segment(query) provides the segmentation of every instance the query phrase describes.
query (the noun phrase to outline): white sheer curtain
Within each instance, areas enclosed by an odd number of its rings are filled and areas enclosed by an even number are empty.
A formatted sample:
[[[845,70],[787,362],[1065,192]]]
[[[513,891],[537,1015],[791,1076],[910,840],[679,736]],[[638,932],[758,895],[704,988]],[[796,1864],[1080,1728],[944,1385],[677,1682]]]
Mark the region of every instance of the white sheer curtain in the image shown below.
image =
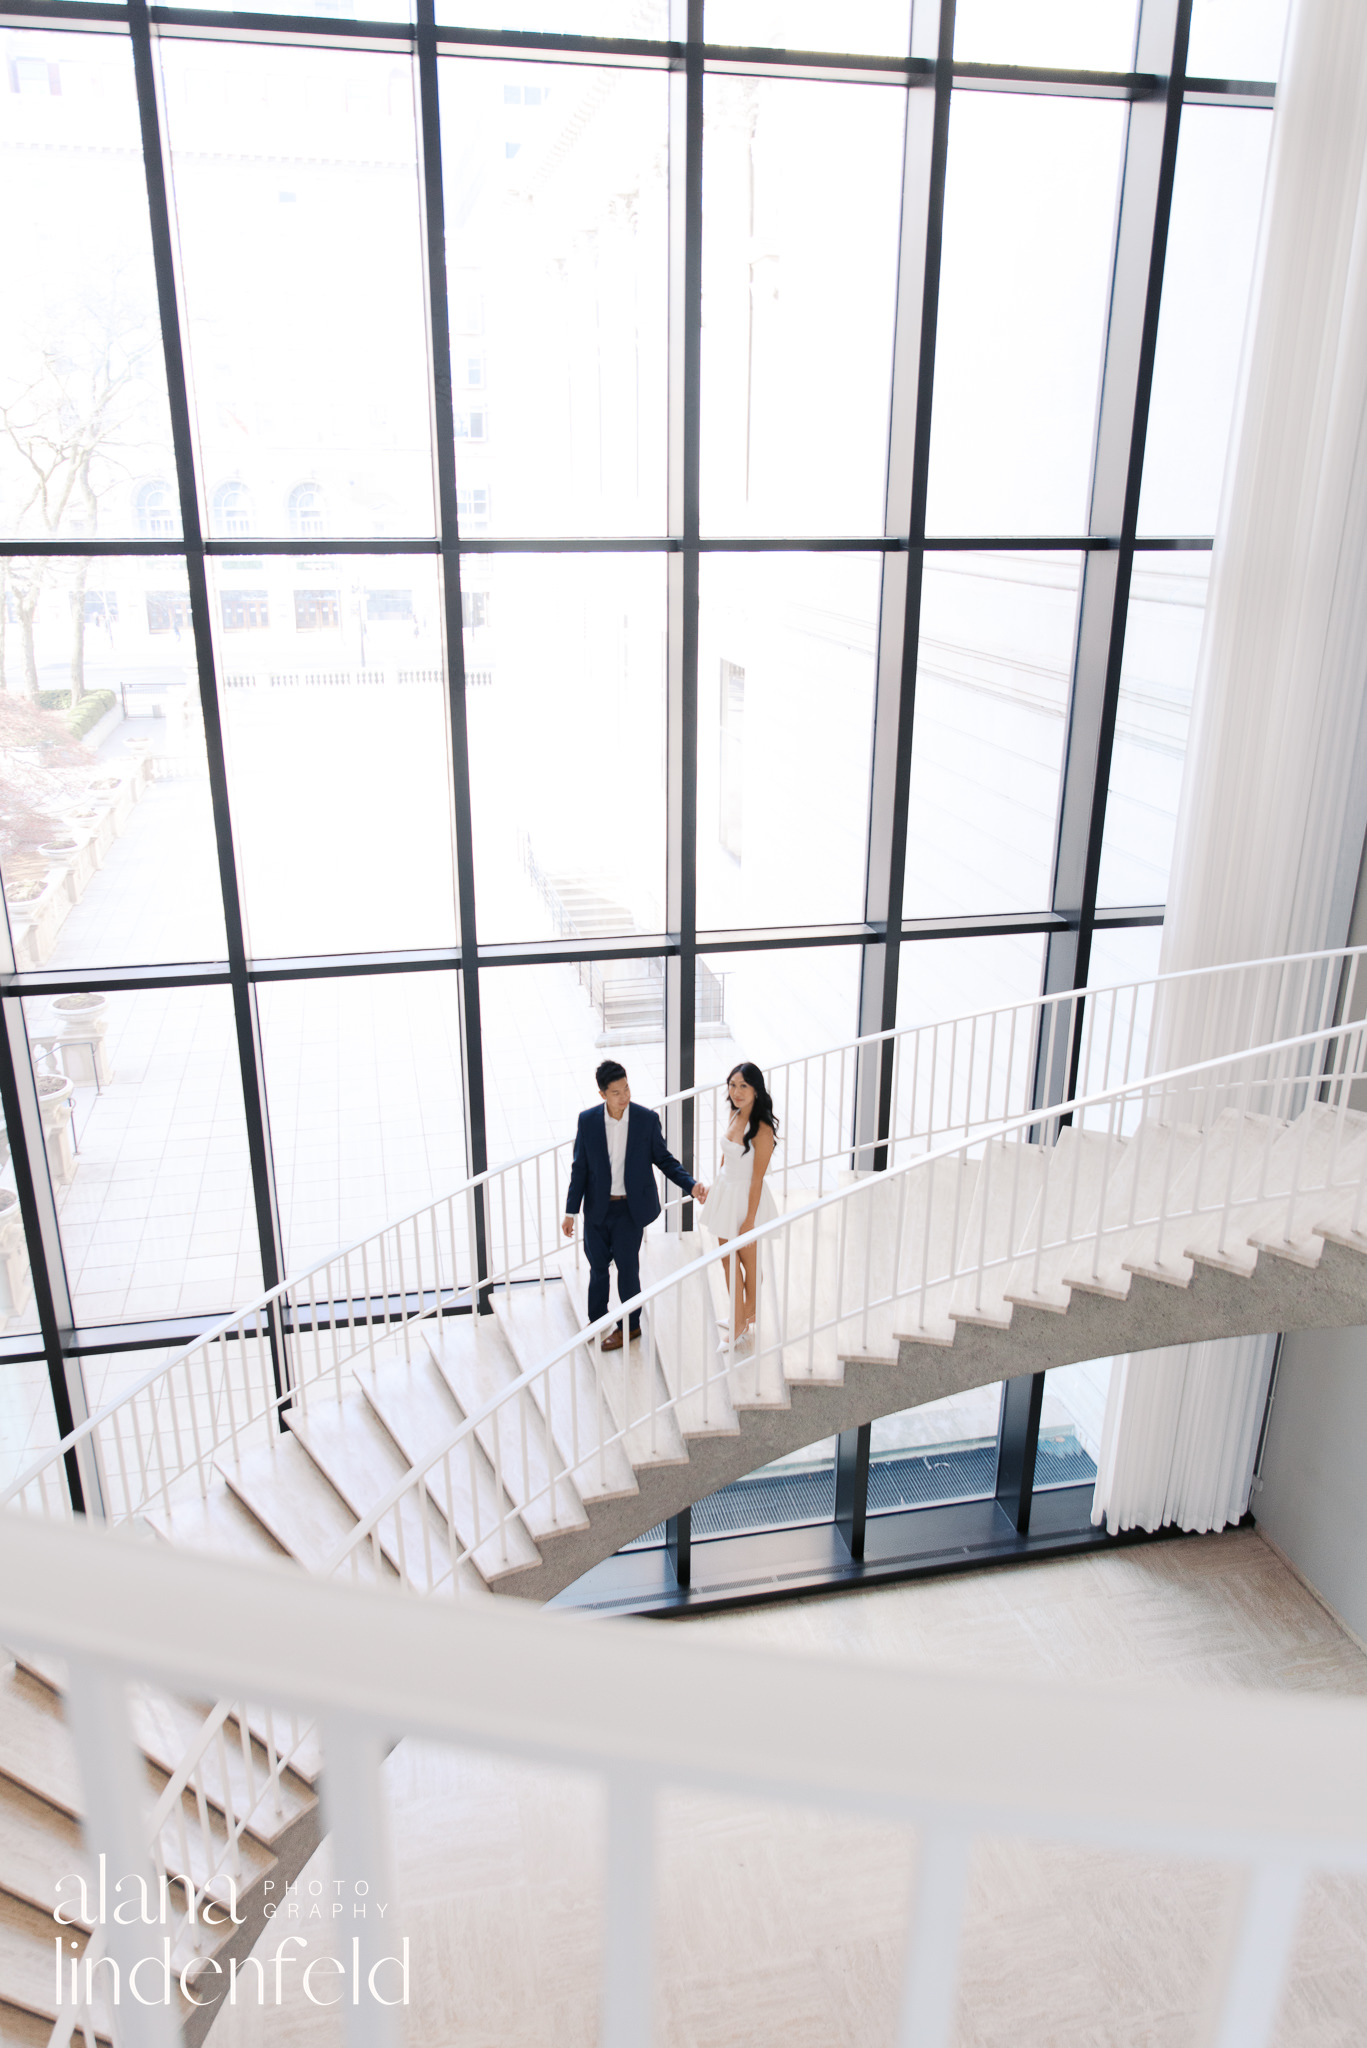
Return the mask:
[[[1164,971],[1345,943],[1367,828],[1367,224],[1367,7],[1362,0],[1293,0],[1278,95],[1253,290],[1213,562],[1162,951]],[[1138,1355],[1116,1362],[1092,1518],[1108,1527],[1219,1527],[1245,1510],[1270,1349],[1261,1338]],[[1157,1022],[1149,1063],[1157,1071],[1213,1054],[1231,1035],[1262,1023],[1171,1004]]]

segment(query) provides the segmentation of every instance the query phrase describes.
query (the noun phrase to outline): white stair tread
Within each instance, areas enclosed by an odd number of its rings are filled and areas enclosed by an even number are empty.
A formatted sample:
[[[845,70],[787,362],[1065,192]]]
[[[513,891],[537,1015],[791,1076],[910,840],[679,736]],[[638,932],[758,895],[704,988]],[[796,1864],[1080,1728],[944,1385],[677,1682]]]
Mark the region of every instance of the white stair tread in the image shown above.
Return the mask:
[[[55,1999],[54,1945],[55,1933],[50,1910],[45,1914],[21,1900],[0,1895],[0,1999],[46,2022],[49,2029],[55,2024],[59,2011]],[[107,2001],[100,1993],[101,1984],[108,1981],[108,1970],[94,1971],[96,2035],[104,2043],[112,2039],[111,2016]],[[79,1961],[88,1939],[78,1927],[64,1937],[64,1954]],[[68,1967],[64,1986],[69,1998],[70,1980]],[[78,1945],[79,1954],[70,1947],[73,1939]]]
[[[772,1317],[779,1315],[780,1305],[776,1293],[771,1301],[766,1293],[760,1300],[760,1316],[765,1320],[758,1351],[753,1344],[737,1346],[728,1359],[727,1389],[732,1407],[738,1416],[749,1409],[779,1411],[791,1408],[789,1385],[783,1369],[782,1349]],[[720,1261],[707,1269],[711,1313],[724,1341],[731,1339],[731,1305]]]
[[[79,1818],[78,1788],[79,1782],[75,1752],[62,1717],[60,1705],[48,1689],[12,1666],[0,1681],[0,1773],[43,1802],[74,1818]]]
[[[235,1820],[244,1820],[254,1836],[269,1847],[304,1813],[318,1803],[306,1783],[287,1770],[277,1772],[273,1785],[270,1781],[269,1763],[264,1746],[256,1740],[251,1743],[252,1774],[249,1778],[240,1725],[231,1718],[223,1724],[221,1742],[216,1736],[204,1750],[198,1779],[208,1802],[224,1812],[231,1810]],[[144,1754],[170,1776],[196,1741],[212,1708],[207,1704],[194,1705],[151,1685],[130,1687],[130,1719],[134,1737]]]
[[[711,1293],[706,1277],[701,1272],[675,1287],[644,1311],[641,1348],[649,1353],[652,1346],[685,1441],[692,1437],[737,1435],[740,1426],[728,1392],[729,1362],[722,1349]],[[680,1273],[707,1249],[702,1234],[654,1232],[643,1241],[641,1263],[642,1283],[646,1288]]]
[[[52,2020],[42,2018],[4,2001],[3,1986],[0,1984],[0,2048],[50,2048],[52,2037]],[[69,2038],[68,2048],[86,2048],[79,2034],[73,2033]]]
[[[492,1468],[480,1444],[471,1436],[427,1474],[427,1491],[444,1517],[454,1528],[463,1552],[473,1552],[473,1562],[488,1585],[512,1573],[535,1568],[542,1561],[535,1544],[506,1495],[499,1495]],[[362,1377],[362,1391],[411,1467],[423,1462],[452,1437],[462,1418],[445,1383],[425,1348],[408,1363],[394,1362]]]
[[[57,1811],[79,1819],[79,1773],[74,1748],[62,1717],[60,1704],[45,1686],[13,1666],[0,1684],[0,1774]],[[268,1850],[247,1836],[240,1839],[240,1891],[270,1872],[275,1860]],[[185,1794],[185,1838],[190,1847],[190,1875],[198,1885],[206,1877],[198,1815],[191,1794]],[[163,1853],[169,1870],[182,1868],[181,1832],[171,1816],[162,1831]],[[149,1800],[159,1799],[170,1775],[149,1763],[145,1766]],[[226,1837],[221,1818],[211,1807],[207,1813],[214,1841],[221,1844]],[[220,1875],[210,1886],[212,1896],[228,1897]]]
[[[1244,1242],[1255,1249],[1264,1244],[1283,1255],[1317,1264],[1323,1237],[1314,1227],[1317,1219],[1340,1212],[1350,1218],[1367,1162],[1367,1118],[1315,1103],[1281,1135],[1255,1192],[1258,1198],[1242,1208],[1236,1220],[1240,1254]]]
[[[0,1777],[0,1889],[26,1900],[50,1917],[58,1896],[55,1887],[59,1879],[69,1873],[90,1872],[79,1824],[67,1814],[8,1779]],[[79,1888],[68,1884],[61,1895],[72,1899],[67,1914],[75,1914],[80,1904]]]
[[[188,1549],[209,1552],[251,1562],[287,1559],[290,1555],[236,1497],[221,1479],[214,1478],[205,1497],[191,1496],[175,1502],[168,1511],[159,1501],[144,1510],[144,1518],[159,1537]]]
[[[1039,1193],[1017,1232],[1015,1257],[1001,1291],[1006,1302],[1066,1311],[1070,1292],[1063,1277],[1075,1255],[1077,1241],[1095,1228],[1098,1213],[1118,1175],[1125,1171],[1126,1141],[1105,1134],[1064,1127],[1051,1149]]]
[[[950,1318],[1007,1327],[1012,1312],[1005,1293],[1028,1221],[1039,1200],[1053,1148],[1026,1142],[1023,1135],[1007,1140],[992,1140],[984,1148],[980,1168],[962,1226],[957,1261],[959,1276],[950,1303]]]
[[[356,1518],[290,1433],[278,1435],[268,1446],[234,1456],[231,1451],[217,1453],[214,1463],[229,1487],[265,1530],[307,1570],[316,1573],[325,1569],[356,1526]],[[379,1574],[370,1545],[356,1551],[357,1567],[345,1566],[346,1574],[371,1584]]]
[[[553,1432],[583,1503],[630,1497],[639,1490],[628,1451],[612,1429],[599,1427],[600,1409],[611,1414],[601,1379],[586,1346],[581,1345],[533,1384],[533,1398],[542,1410],[549,1399]],[[568,1289],[558,1276],[543,1288],[529,1285],[495,1293],[494,1312],[520,1372],[532,1370],[552,1356],[580,1326]]]
[[[1168,1135],[1174,1158],[1173,1170],[1166,1176],[1166,1189],[1155,1190],[1154,1213],[1162,1217],[1138,1234],[1122,1262],[1126,1270],[1163,1282],[1186,1286],[1194,1270],[1184,1248],[1198,1220],[1198,1210],[1222,1198],[1230,1163],[1235,1159],[1250,1123],[1261,1133],[1266,1120],[1245,1118],[1240,1112],[1229,1110],[1222,1113],[1179,1160],[1181,1126]]]
[[[1078,1245],[1064,1266],[1063,1280],[1069,1287],[1081,1287],[1123,1300],[1129,1293],[1132,1256],[1143,1257],[1154,1236],[1152,1220],[1158,1213],[1163,1197],[1165,1173],[1175,1181],[1200,1145],[1200,1133],[1188,1126],[1168,1126],[1149,1119],[1126,1138],[1124,1155],[1108,1179],[1098,1230]]]
[[[541,1408],[523,1391],[477,1428],[476,1434],[511,1498],[518,1502],[522,1518],[534,1540],[588,1527],[588,1516]],[[462,1316],[424,1322],[420,1333],[463,1415],[475,1413],[520,1377],[517,1362],[495,1316]]]
[[[363,1394],[355,1391],[339,1401],[315,1397],[305,1415],[294,1408],[287,1418],[293,1434],[358,1523],[407,1475],[411,1467]],[[425,1509],[418,1494],[401,1495],[396,1512],[385,1517],[378,1532],[382,1553],[395,1570],[405,1569],[412,1584],[424,1591],[437,1590],[450,1579],[449,1545],[444,1521],[429,1501]]]
[[[595,1339],[591,1358],[593,1369],[601,1375],[604,1394],[633,1466],[640,1469],[653,1465],[687,1463],[687,1453],[682,1430],[671,1406],[669,1391],[657,1359],[649,1357],[644,1339],[637,1339],[613,1353],[603,1353]],[[559,1263],[578,1329],[587,1322],[587,1265],[576,1265],[573,1251],[565,1252]]]
[[[864,1177],[860,1195],[797,1218],[785,1244],[776,1245],[773,1257],[781,1318],[790,1334],[784,1348],[784,1373],[791,1384],[842,1384],[844,1359],[893,1356],[901,1332],[915,1330],[918,1341],[951,1344],[955,1327],[949,1319],[954,1251],[977,1186],[978,1162],[952,1155],[893,1175]],[[871,1306],[865,1315],[862,1304],[867,1294]]]

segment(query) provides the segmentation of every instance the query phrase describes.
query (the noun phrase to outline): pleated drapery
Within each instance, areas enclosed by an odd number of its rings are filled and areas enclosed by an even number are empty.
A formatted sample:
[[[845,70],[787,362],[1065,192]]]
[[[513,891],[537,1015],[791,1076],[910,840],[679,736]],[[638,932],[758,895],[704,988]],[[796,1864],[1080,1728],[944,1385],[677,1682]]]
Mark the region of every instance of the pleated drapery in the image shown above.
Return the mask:
[[[1361,0],[1292,0],[1186,760],[1161,961],[1164,972],[1345,944],[1367,831],[1367,101],[1367,5]],[[1219,1528],[1246,1509],[1271,1343],[1254,1338],[1133,1355],[1115,1364],[1092,1516],[1113,1531],[1130,1527]],[[1275,1019],[1226,1015],[1219,1004],[1167,1001],[1155,1015],[1149,1071],[1164,1071],[1272,1033]]]

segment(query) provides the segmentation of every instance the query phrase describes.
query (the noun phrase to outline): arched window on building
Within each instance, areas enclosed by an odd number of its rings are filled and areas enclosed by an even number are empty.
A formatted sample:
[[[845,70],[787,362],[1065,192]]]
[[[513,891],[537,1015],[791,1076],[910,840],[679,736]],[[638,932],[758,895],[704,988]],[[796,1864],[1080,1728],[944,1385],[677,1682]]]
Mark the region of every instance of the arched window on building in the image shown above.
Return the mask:
[[[214,492],[212,502],[212,530],[220,537],[244,536],[252,532],[253,522],[251,501],[245,486],[237,481],[221,484]]]
[[[179,531],[179,525],[173,493],[170,486],[163,479],[144,483],[136,493],[136,514],[139,532],[146,537],[173,536]]]
[[[320,536],[323,532],[323,503],[321,490],[316,483],[302,483],[294,488],[290,494],[288,504],[289,525],[291,534],[301,537]]]

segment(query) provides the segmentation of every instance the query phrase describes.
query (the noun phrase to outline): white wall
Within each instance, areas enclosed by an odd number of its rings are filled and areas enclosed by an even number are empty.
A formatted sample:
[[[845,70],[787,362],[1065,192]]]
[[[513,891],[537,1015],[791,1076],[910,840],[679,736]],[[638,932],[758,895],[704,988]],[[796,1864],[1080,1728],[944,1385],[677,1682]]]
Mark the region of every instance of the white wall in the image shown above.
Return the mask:
[[[1367,1641],[1367,1489],[1363,1483],[1363,1461],[1367,1440],[1367,1329],[1294,1332],[1285,1336],[1264,1461],[1262,1486],[1251,1502],[1260,1529],[1274,1542],[1358,1637]]]

